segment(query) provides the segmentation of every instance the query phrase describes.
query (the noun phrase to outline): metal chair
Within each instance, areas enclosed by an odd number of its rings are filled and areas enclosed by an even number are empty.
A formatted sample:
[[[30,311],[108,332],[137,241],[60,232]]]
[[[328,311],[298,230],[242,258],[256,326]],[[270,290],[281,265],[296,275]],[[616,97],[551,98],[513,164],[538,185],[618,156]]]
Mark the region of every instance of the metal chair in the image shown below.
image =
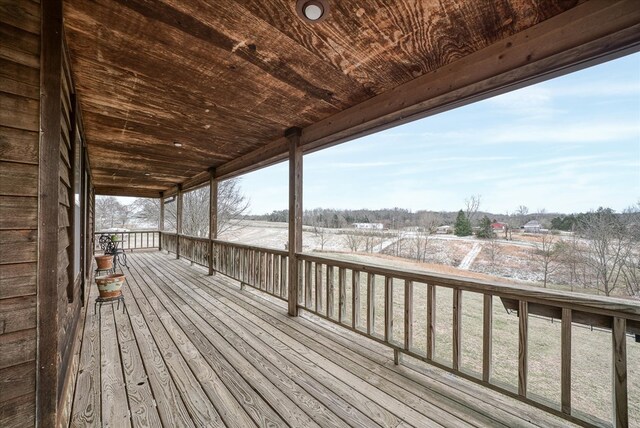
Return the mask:
[[[112,255],[114,258],[114,272],[115,272],[118,262],[122,265],[128,268],[125,250],[121,248],[118,248],[120,241],[114,241],[109,234],[102,234],[99,239],[99,244],[105,255]]]

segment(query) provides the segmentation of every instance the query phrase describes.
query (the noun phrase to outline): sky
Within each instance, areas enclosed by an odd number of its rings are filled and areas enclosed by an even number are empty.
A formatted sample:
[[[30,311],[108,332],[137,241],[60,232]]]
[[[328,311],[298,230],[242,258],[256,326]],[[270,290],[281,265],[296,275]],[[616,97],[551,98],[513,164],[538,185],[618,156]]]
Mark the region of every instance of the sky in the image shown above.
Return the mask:
[[[481,210],[496,213],[511,213],[520,205],[528,206],[530,212],[580,212],[604,206],[620,211],[640,200],[640,53],[626,57],[394,128],[303,156],[303,208],[310,209],[319,207],[348,209],[398,207],[413,210],[456,211],[463,208],[465,199],[472,195],[481,195]],[[242,176],[241,187],[251,202],[251,213],[260,214],[287,208],[288,183],[287,162]]]

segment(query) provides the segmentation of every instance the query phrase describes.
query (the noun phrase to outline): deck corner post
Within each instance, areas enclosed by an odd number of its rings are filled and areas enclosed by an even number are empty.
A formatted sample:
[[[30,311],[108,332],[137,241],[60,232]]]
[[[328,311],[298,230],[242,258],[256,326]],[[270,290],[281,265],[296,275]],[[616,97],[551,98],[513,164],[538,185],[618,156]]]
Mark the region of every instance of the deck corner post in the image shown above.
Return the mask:
[[[300,128],[293,127],[286,130],[285,134],[289,147],[289,224],[288,251],[289,255],[288,310],[289,315],[294,316],[298,316],[298,286],[299,278],[297,258],[297,253],[301,252],[302,248],[302,198],[303,194],[302,179],[302,170],[303,166],[302,155],[302,148],[300,142],[302,132]]]
[[[180,237],[182,233],[182,220],[183,200],[183,196],[182,185],[178,184],[177,192],[176,223],[176,259],[180,259]]]
[[[37,332],[36,343],[35,416],[36,426],[46,427],[57,425],[59,416],[59,401],[58,386],[61,364],[58,359],[59,334],[58,285],[57,281],[58,271],[59,212],[58,189],[60,177],[59,163],[60,159],[62,69],[63,47],[63,3],[59,0],[41,2],[40,93],[40,130],[38,150],[38,244],[37,277],[36,281],[37,293]]]
[[[218,225],[217,216],[218,194],[218,181],[215,175],[215,168],[210,168],[209,171],[210,192],[209,209],[210,222],[209,223],[209,242],[208,275],[214,275],[214,252],[215,248],[213,240],[217,239]]]
[[[164,192],[160,192],[160,197],[159,218],[159,251],[162,251],[162,234],[164,231],[165,209],[164,203],[165,199],[164,196]]]

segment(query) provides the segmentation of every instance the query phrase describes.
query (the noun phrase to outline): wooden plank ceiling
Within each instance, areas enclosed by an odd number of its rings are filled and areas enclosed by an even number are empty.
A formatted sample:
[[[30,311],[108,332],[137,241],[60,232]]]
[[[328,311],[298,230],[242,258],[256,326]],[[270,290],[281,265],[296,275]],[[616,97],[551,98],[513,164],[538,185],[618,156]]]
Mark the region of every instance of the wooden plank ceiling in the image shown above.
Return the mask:
[[[282,137],[285,129],[295,126],[304,128],[533,26],[579,4],[579,0],[486,0],[344,1],[330,0],[330,16],[320,23],[309,24],[296,17],[295,0],[161,0],[65,0],[65,27],[97,194],[155,196],[208,170],[253,152]]]

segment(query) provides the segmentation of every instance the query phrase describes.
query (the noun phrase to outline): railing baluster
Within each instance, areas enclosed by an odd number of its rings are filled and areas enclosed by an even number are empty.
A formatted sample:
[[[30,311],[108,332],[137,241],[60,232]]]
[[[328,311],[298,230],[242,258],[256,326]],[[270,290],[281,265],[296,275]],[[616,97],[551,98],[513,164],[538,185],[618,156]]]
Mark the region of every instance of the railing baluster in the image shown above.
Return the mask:
[[[562,310],[561,338],[561,409],[563,413],[571,414],[571,370],[572,322],[572,310],[564,307]]]
[[[492,362],[492,316],[493,312],[492,301],[493,296],[489,294],[485,294],[483,300],[483,367],[482,376],[484,382],[491,382]]]
[[[280,278],[281,274],[280,269],[280,261],[281,255],[275,253],[272,261],[273,265],[273,295],[277,297],[280,296]]]
[[[613,421],[614,427],[629,427],[628,408],[627,371],[626,338],[626,319],[618,317],[613,317],[612,324],[612,340],[613,392]]]
[[[372,335],[375,333],[375,275],[369,272],[367,275],[367,334]]]
[[[461,333],[462,301],[462,290],[455,288],[453,291],[453,329],[452,364],[454,370],[459,370],[461,365]]]
[[[280,266],[281,274],[280,281],[281,279],[280,288],[280,296],[284,298],[285,297],[286,297],[288,292],[287,281],[288,272],[287,263],[287,256],[281,255]]]
[[[345,284],[346,280],[346,269],[341,267],[339,269],[339,305],[338,322],[342,323],[346,316],[346,288]]]
[[[435,334],[436,312],[436,287],[428,283],[427,288],[427,359],[432,361],[435,351]]]
[[[408,351],[413,347],[413,282],[409,280],[405,280],[404,301],[404,349]]]
[[[315,289],[316,293],[315,302],[315,313],[321,313],[323,308],[322,301],[323,290],[322,289],[322,263],[315,263]]]
[[[356,330],[360,325],[360,272],[356,270],[352,270],[352,327]]]
[[[519,363],[518,374],[518,394],[526,398],[527,392],[528,348],[528,302],[520,300],[519,303],[518,318],[519,316],[519,348],[518,359]]]
[[[385,276],[385,327],[384,340],[387,342],[391,342],[393,339],[393,277]]]
[[[327,283],[326,292],[327,293],[326,304],[327,308],[326,315],[330,319],[334,317],[334,285],[333,266],[327,264],[326,271],[326,285]]]
[[[305,307],[310,309],[312,302],[312,262],[306,260],[305,265],[304,275],[305,299]]]

